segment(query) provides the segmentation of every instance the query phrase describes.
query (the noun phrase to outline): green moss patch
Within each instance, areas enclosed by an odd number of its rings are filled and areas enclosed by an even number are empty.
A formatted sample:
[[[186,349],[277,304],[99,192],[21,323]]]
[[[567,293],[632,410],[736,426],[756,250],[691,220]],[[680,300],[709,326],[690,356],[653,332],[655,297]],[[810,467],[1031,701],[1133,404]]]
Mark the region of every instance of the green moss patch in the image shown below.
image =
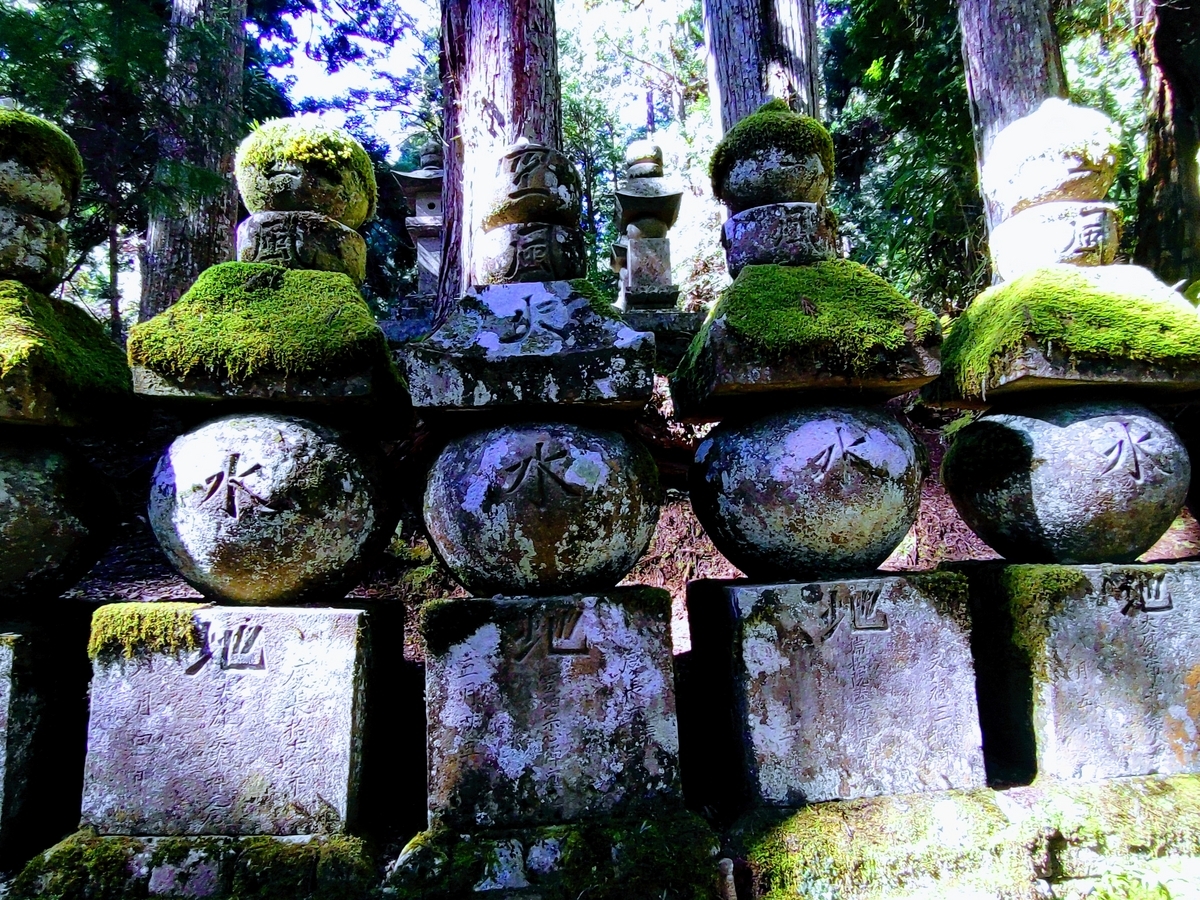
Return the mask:
[[[100,324],[89,313],[73,304],[45,296],[16,281],[0,281],[0,378],[18,369],[27,369],[29,382],[42,385],[66,397],[93,394],[121,395],[130,393],[130,373],[120,349],[111,341]]]
[[[834,170],[834,151],[832,139],[827,129],[815,119],[792,112],[784,100],[776,99],[765,104],[755,112],[735,124],[715,148],[710,164],[710,174],[715,192],[736,162],[749,158],[757,152],[774,148],[802,155],[814,154],[818,155],[826,172],[832,177]]]
[[[207,269],[176,305],[132,329],[128,345],[129,362],[170,376],[209,375],[241,382],[260,375],[339,375],[365,370],[392,370],[386,340],[352,281],[345,274],[307,270],[292,270],[266,264],[248,263],[225,263]]]
[[[619,321],[623,321],[623,317],[610,298],[606,296],[605,292],[593,282],[585,278],[581,278],[569,281],[573,291],[587,299],[592,309],[603,318]]]
[[[35,170],[44,166],[51,168],[68,187],[69,195],[73,198],[78,194],[84,172],[82,158],[74,141],[63,131],[51,122],[36,116],[16,110],[0,108],[0,159],[14,159]]]
[[[374,863],[361,839],[345,836],[332,836],[319,841],[287,842],[267,837],[251,837],[240,842],[240,851],[234,866],[230,897],[240,900],[293,900],[298,897],[316,900],[355,900],[376,894],[376,875]]]
[[[29,862],[13,882],[9,896],[15,900],[122,900],[138,895],[129,892],[130,882],[134,879],[133,856],[145,849],[142,842],[132,838],[100,838],[94,830],[87,829],[72,835]],[[145,897],[145,890],[137,893]]]
[[[685,381],[694,377],[714,320],[723,317],[729,333],[768,362],[807,357],[820,358],[828,368],[860,376],[879,364],[879,356],[898,351],[913,343],[925,343],[938,334],[939,326],[935,315],[912,302],[860,264],[845,260],[833,260],[800,267],[773,265],[746,266],[722,296],[689,347],[674,377]]]
[[[200,649],[204,638],[194,618],[194,612],[205,604],[181,602],[128,602],[111,604],[98,608],[93,615],[88,651],[90,659],[129,659],[140,654],[158,654],[173,655]]]
[[[978,296],[952,326],[942,348],[942,377],[950,381],[963,397],[982,398],[990,384],[1029,343],[1074,359],[1137,361],[1169,368],[1192,367],[1200,364],[1200,316],[1182,305],[1176,306],[1146,298],[1106,291],[1074,267],[1063,265],[1034,270],[1010,282],[990,288]]]

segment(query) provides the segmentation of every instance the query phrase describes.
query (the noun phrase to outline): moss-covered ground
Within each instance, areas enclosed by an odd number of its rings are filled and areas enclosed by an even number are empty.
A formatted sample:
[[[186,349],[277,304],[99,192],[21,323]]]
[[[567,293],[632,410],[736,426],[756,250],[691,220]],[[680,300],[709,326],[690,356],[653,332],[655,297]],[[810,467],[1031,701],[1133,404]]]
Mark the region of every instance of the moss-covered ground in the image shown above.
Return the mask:
[[[815,119],[792,112],[784,100],[774,99],[734,125],[716,147],[710,162],[710,174],[715,191],[719,191],[721,183],[730,170],[738,161],[747,159],[760,151],[775,149],[787,151],[801,156],[816,154],[820,159],[825,171],[832,178],[834,170],[834,149],[832,139],[826,128]]]
[[[273,265],[253,263],[225,263],[207,269],[176,305],[132,329],[128,344],[129,363],[172,376],[204,375],[242,381],[261,375],[341,375],[365,370],[393,372],[385,338],[350,278],[339,273],[287,269]]]
[[[57,126],[47,120],[18,110],[0,108],[0,159],[14,159],[35,170],[45,166],[51,169],[67,187],[71,198],[78,194],[84,170],[82,158],[73,140]]]
[[[1133,361],[1171,368],[1200,365],[1200,316],[1183,305],[1170,305],[1154,300],[1105,290],[1070,265],[1037,269],[1007,283],[990,288],[978,296],[950,328],[942,349],[942,374],[964,398],[982,398],[993,381],[1029,343],[1074,359]]]
[[[98,395],[127,395],[131,389],[130,373],[120,349],[111,341],[98,321],[80,307],[36,292],[17,281],[0,281],[0,377],[5,377],[15,370],[25,369],[30,383],[43,386],[59,395],[61,399]]]

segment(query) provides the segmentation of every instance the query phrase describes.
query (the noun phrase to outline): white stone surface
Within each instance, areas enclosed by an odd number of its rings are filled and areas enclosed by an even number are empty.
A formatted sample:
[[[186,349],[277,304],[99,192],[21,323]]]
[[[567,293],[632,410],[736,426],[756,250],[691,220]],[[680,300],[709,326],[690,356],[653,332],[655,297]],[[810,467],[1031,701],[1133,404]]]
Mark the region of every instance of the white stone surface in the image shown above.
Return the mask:
[[[362,718],[365,613],[351,610],[207,607],[193,614],[204,637],[202,649],[176,657],[162,654],[96,659],[92,681],[82,820],[103,834],[164,835],[314,834],[343,832],[353,816],[359,777]]]
[[[1119,212],[1113,204],[1075,201],[1053,201],[1027,208],[996,226],[989,237],[989,248],[994,268],[1002,280],[1009,281],[1030,270],[1054,264],[1070,264],[1083,267],[1111,264],[1115,258],[1121,233]]]

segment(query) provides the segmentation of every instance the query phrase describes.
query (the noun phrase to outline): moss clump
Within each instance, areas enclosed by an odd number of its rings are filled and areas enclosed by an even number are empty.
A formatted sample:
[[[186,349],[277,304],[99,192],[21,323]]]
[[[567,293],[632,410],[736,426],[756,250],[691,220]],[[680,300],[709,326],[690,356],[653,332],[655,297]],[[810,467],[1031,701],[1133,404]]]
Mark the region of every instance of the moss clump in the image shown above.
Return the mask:
[[[0,281],[0,378],[5,377],[15,370],[26,369],[30,383],[42,385],[65,397],[75,397],[91,393],[114,395],[130,393],[130,373],[120,350],[108,337],[99,323],[87,312],[73,304],[45,296],[16,281]]]
[[[1080,599],[1092,590],[1090,582],[1077,567],[1054,565],[1008,565],[1000,573],[1000,586],[1007,600],[1013,624],[1013,644],[1028,657],[1035,677],[1044,678],[1046,673],[1049,632],[1049,617],[1071,599]]]
[[[133,897],[146,895],[145,883],[134,885],[133,856],[144,849],[142,842],[129,838],[102,838],[91,828],[72,835],[28,863],[12,883],[10,898],[18,900],[129,900]]]
[[[993,378],[1002,373],[1013,356],[1022,353],[1028,341],[1073,359],[1138,361],[1170,368],[1200,364],[1200,317],[1184,306],[1106,290],[1075,267],[1063,265],[1033,270],[1010,282],[990,288],[977,297],[949,331],[942,351],[942,377],[949,380],[964,397],[983,397]]]
[[[47,165],[68,188],[69,196],[73,198],[78,194],[84,172],[82,159],[75,143],[66,133],[49,121],[21,111],[0,108],[0,159],[13,159],[35,170]]]
[[[587,299],[591,307],[596,313],[604,318],[623,321],[620,311],[616,308],[600,287],[588,279],[581,278],[569,281],[573,291]]]
[[[841,368],[848,374],[863,375],[879,363],[880,356],[897,351],[913,343],[924,343],[939,333],[937,317],[904,297],[881,278],[854,261],[834,260],[801,267],[773,265],[746,266],[725,291],[691,344],[674,377],[686,380],[694,374],[714,320],[723,317],[729,332],[768,361],[808,357],[820,359],[831,369]]]
[[[243,381],[259,375],[342,374],[365,370],[392,370],[386,342],[369,309],[346,274],[290,269],[258,263],[225,263],[207,269],[177,304],[150,320],[132,328],[128,345],[129,362],[172,376],[206,375]]]
[[[345,836],[333,836],[319,840],[299,841],[283,841],[269,837],[251,837],[240,842],[240,852],[235,863],[230,896],[242,900],[357,900],[375,895],[376,880],[375,865],[362,839]]]
[[[101,659],[131,658],[139,654],[160,654],[173,655],[200,649],[203,637],[193,615],[204,604],[179,602],[127,602],[105,605],[96,610],[93,616],[88,648],[89,657],[94,660]]]
[[[368,203],[363,221],[373,218],[376,210],[378,193],[373,163],[362,145],[345,131],[311,119],[287,118],[266,121],[244,140],[237,151],[235,167],[238,184],[247,206],[252,212],[266,209],[264,193],[256,182],[280,163],[290,164],[302,170],[316,171],[335,183],[341,183],[346,191],[364,193]]]
[[[775,148],[799,155],[817,154],[830,178],[834,171],[834,151],[832,139],[827,129],[815,119],[792,112],[784,100],[776,99],[765,104],[755,112],[735,124],[715,148],[710,164],[710,174],[715,192],[719,192],[721,183],[735,163],[748,158],[758,151]]]

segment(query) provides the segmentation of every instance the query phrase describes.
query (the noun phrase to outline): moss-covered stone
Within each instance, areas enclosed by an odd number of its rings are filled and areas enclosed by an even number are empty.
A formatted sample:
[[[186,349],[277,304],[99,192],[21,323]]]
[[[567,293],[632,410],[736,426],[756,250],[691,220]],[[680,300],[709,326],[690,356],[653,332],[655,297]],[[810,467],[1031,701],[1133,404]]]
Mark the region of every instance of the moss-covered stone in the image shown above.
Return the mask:
[[[355,900],[372,896],[377,888],[374,863],[362,839],[346,836],[332,836],[319,841],[288,842],[268,837],[251,837],[240,842],[239,854],[234,867],[230,896],[239,900],[293,900],[298,897],[313,900]]]
[[[135,856],[144,850],[144,842],[131,838],[101,838],[90,828],[72,835],[29,862],[13,881],[9,896],[15,900],[128,900],[146,896],[145,882],[137,884],[132,862]]]
[[[751,159],[757,154],[773,150],[783,151],[799,157],[814,155],[819,156],[826,178],[832,178],[834,170],[834,151],[832,139],[826,128],[815,119],[792,112],[784,100],[774,99],[734,125],[715,148],[710,164],[710,174],[715,192],[721,200],[722,185],[736,163]],[[778,197],[777,201],[804,200],[809,198]]]
[[[1007,599],[1013,623],[1013,641],[1017,648],[1028,657],[1032,670],[1039,679],[1044,679],[1046,672],[1050,616],[1072,599],[1080,599],[1092,591],[1092,585],[1077,566],[1043,565],[1012,565],[1004,568],[1000,575],[1000,587]]]
[[[36,172],[46,168],[65,185],[70,199],[78,195],[83,175],[83,162],[75,143],[66,133],[48,120],[17,110],[0,108],[0,160],[14,159]]]
[[[617,321],[624,321],[621,312],[613,304],[612,299],[606,295],[604,291],[588,278],[580,278],[569,281],[573,290],[588,300],[590,306],[600,316]]]
[[[1092,360],[1132,361],[1168,369],[1193,368],[1200,364],[1200,317],[1183,302],[1169,304],[1152,297],[1131,295],[1108,289],[1078,267],[1062,265],[1038,269],[982,292],[954,323],[945,340],[942,355],[942,376],[965,398],[983,398],[1029,344],[1040,346],[1047,357],[1065,358],[1070,363]]]
[[[363,146],[346,132],[312,119],[289,118],[266,121],[243,141],[238,150],[235,163],[238,187],[250,212],[273,211],[311,211],[329,215],[351,228],[356,228],[374,216],[378,194],[373,165]]]
[[[1200,776],[1151,777],[1079,785],[1046,784],[1000,792],[987,790],[888,797],[811,806],[787,816],[755,814],[734,826],[733,848],[749,862],[759,900],[826,900],[889,900],[920,897],[927,900],[982,896],[1031,899],[1038,894],[1038,880],[1056,885],[1081,878],[1096,878],[1162,857],[1195,857],[1200,851]]]
[[[469,834],[446,830],[425,831],[408,843],[388,884],[389,893],[398,900],[461,900],[485,885],[495,888],[505,883],[515,887],[523,880],[540,900],[623,900],[637,898],[676,900],[715,900],[717,893],[716,837],[703,821],[687,812],[661,818],[602,822]]]
[[[291,270],[267,264],[225,263],[207,269],[176,305],[132,329],[128,344],[129,363],[171,376],[210,375],[240,382],[259,376],[290,376],[350,374],[362,371],[393,373],[385,339],[366,304],[346,274],[308,270]]]
[[[92,660],[125,658],[129,659],[141,654],[157,654],[174,655],[199,649],[204,639],[192,613],[203,604],[181,602],[129,602],[111,604],[100,607],[94,612],[88,647],[88,655]]]
[[[0,382],[6,396],[0,403],[3,418],[57,418],[62,405],[81,409],[94,400],[116,399],[130,393],[130,373],[119,348],[110,340],[99,323],[83,309],[36,292],[16,281],[0,281]]]

